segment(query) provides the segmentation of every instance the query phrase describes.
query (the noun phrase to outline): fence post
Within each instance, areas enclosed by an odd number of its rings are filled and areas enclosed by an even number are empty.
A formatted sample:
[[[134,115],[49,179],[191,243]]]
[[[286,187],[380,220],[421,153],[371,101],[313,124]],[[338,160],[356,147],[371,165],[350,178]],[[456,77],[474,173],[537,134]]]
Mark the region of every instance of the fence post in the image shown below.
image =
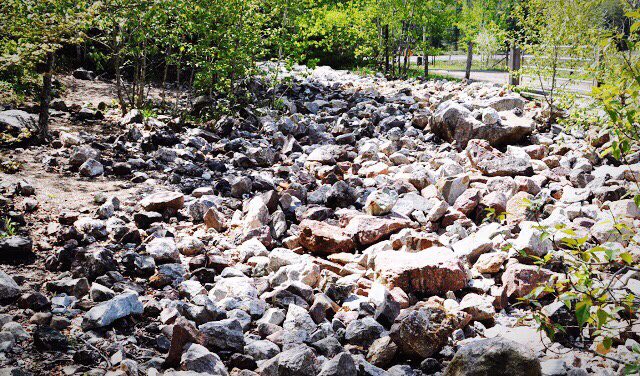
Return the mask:
[[[516,86],[520,84],[520,77],[519,72],[521,68],[521,63],[522,53],[520,49],[516,46],[515,42],[512,42],[511,47],[509,53],[508,65],[509,69],[509,84]]]

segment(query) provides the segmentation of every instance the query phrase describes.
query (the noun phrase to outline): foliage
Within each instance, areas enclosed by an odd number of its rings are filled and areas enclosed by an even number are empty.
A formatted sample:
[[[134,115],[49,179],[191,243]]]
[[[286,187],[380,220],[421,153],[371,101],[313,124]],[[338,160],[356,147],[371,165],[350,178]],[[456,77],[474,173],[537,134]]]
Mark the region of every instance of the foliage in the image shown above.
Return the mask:
[[[16,226],[11,219],[7,217],[2,220],[2,231],[0,231],[0,239],[16,235],[17,231],[17,227]]]
[[[636,22],[631,27],[629,37],[622,37],[617,33],[602,42],[604,62],[599,72],[600,79],[604,81],[600,87],[594,89],[594,97],[600,101],[610,120],[606,125],[610,128],[614,136],[614,140],[606,152],[612,154],[615,158],[624,160],[634,147],[638,146],[640,141],[640,10],[629,11],[628,16]],[[622,43],[623,49],[618,48]]]
[[[477,51],[481,56],[481,61],[484,67],[489,68],[489,64],[491,56],[498,52],[505,42],[507,33],[494,24],[490,24],[479,31],[474,39],[474,43],[477,47]]]
[[[573,319],[563,321],[555,318],[543,309],[536,311],[534,317],[541,329],[551,338],[621,363],[625,363],[625,373],[636,374],[640,371],[640,364],[609,356],[613,343],[624,340],[638,319],[640,299],[625,288],[625,279],[628,275],[640,272],[640,259],[629,250],[639,246],[638,232],[629,218],[615,218],[612,213],[605,224],[611,229],[608,237],[598,239],[579,232],[563,224],[552,226],[539,226],[538,230],[542,231],[541,239],[551,239],[555,249],[544,257],[531,257],[537,265],[559,268],[562,275],[555,283],[540,286],[523,300],[541,309],[543,300],[548,301],[547,294],[564,304]],[[617,33],[608,36],[601,45],[605,50],[604,70],[611,70],[612,74],[600,88],[594,89],[594,97],[610,117],[607,123],[599,117],[590,117],[591,125],[602,125],[612,133],[613,138],[604,153],[626,164],[627,157],[640,142],[638,130],[639,120],[640,61],[637,56],[640,25],[640,12],[631,10],[628,15],[634,22],[629,35],[623,36]],[[636,183],[635,189],[627,193],[640,208],[640,186]],[[636,355],[640,354],[640,348],[636,347],[632,350]],[[538,205],[533,211],[539,212],[542,208]],[[632,176],[631,181],[638,181],[638,176]],[[580,112],[576,116],[576,120],[586,112]]]
[[[569,0],[548,1],[544,0],[527,0],[520,5],[515,13],[520,27],[517,37],[522,48],[524,54],[528,55],[521,73],[535,77],[544,94],[544,98],[548,109],[548,120],[551,124],[555,119],[557,94],[573,82],[573,78],[560,78],[561,72],[568,72],[573,75],[587,69],[588,63],[595,60],[596,52],[593,47],[602,24],[593,20],[599,20],[597,13],[599,1]]]

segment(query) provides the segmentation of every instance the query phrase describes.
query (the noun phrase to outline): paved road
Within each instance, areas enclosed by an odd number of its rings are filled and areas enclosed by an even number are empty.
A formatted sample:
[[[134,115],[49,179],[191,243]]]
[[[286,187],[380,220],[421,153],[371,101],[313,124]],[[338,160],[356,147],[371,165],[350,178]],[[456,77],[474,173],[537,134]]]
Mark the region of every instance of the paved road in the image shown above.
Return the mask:
[[[491,71],[471,71],[471,80],[491,82],[499,84],[507,84],[508,82],[509,72]],[[584,81],[573,82],[569,82],[565,79],[559,79],[563,90],[570,91],[581,94],[589,94],[591,91],[592,83]],[[535,77],[530,77],[526,76],[521,78],[521,86],[532,88],[540,91],[540,85],[539,80]],[[462,79],[465,75],[465,71],[445,70],[431,70],[435,73]],[[551,85],[548,80],[544,81],[544,87],[547,88]]]

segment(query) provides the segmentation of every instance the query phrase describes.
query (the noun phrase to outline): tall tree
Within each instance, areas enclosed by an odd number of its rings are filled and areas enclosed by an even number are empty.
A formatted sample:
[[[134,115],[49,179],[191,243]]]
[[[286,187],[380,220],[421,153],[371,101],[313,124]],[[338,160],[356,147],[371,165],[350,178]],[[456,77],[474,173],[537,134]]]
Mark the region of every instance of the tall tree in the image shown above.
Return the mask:
[[[3,53],[9,51],[19,57],[16,61],[27,69],[37,71],[42,77],[42,83],[40,92],[37,142],[46,142],[49,137],[48,127],[49,121],[49,105],[51,98],[53,73],[56,67],[56,54],[64,45],[78,43],[83,40],[88,23],[94,17],[97,7],[95,3],[84,0],[3,0],[0,4],[0,28],[5,35],[0,41],[4,44],[0,49]]]

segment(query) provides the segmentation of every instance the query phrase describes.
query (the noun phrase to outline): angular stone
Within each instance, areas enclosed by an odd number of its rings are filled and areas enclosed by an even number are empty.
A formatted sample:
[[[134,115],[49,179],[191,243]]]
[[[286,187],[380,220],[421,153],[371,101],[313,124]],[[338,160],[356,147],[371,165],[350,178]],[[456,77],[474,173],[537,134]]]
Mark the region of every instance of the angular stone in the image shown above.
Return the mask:
[[[35,255],[32,250],[32,242],[30,238],[21,236],[8,236],[0,240],[0,264],[17,264],[30,261]]]
[[[108,301],[102,303],[90,309],[85,315],[82,322],[82,328],[86,330],[87,329],[98,328],[110,325],[110,324],[119,319],[132,315],[138,315],[143,313],[143,306],[138,298],[138,294],[134,292],[125,292]]]
[[[303,220],[300,224],[300,235],[299,239],[300,245],[308,251],[315,254],[325,255],[343,252],[350,252],[354,250],[356,246],[351,233],[339,227],[322,222],[311,220]]]
[[[492,124],[486,124],[475,119],[469,110],[460,104],[452,101],[447,101],[440,104],[435,112],[431,129],[433,133],[449,142],[456,141],[460,148],[465,148],[470,140],[475,139],[481,139],[485,140],[494,146],[499,146],[518,143],[532,133],[533,129],[533,125],[531,121],[527,122],[505,122],[505,125],[500,122]]]
[[[551,283],[551,279],[554,274],[546,269],[533,265],[511,264],[502,275],[502,280],[507,298],[512,298],[516,299],[526,296],[541,284],[546,284]]]
[[[466,174],[460,174],[462,175],[443,177],[437,181],[436,186],[446,201],[452,206],[456,201],[465,191],[468,188],[470,180],[469,176]]]
[[[375,255],[374,262],[374,270],[382,281],[390,288],[398,287],[409,293],[440,294],[465,288],[469,279],[465,267],[449,248],[434,247],[423,251],[414,253],[398,251],[383,251]]]
[[[277,375],[282,376],[316,376],[318,371],[318,366],[316,357],[312,349],[304,345],[299,345],[280,354],[278,358]]]
[[[468,313],[471,315],[472,320],[479,321],[492,320],[496,312],[493,303],[493,298],[479,295],[474,293],[471,293],[464,296],[459,305],[459,309]]]
[[[178,262],[180,259],[180,254],[177,246],[175,242],[174,238],[167,237],[165,238],[155,238],[149,242],[146,246],[147,253],[153,257],[156,263],[165,263]]]
[[[102,164],[98,161],[94,159],[87,159],[79,168],[79,173],[84,176],[89,177],[93,177],[98,176],[103,174],[104,168]]]
[[[193,371],[201,374],[221,376],[227,376],[228,374],[227,370],[219,356],[211,352],[205,347],[199,344],[191,343],[186,346],[184,352],[181,357],[181,369],[188,371]]]
[[[199,331],[203,333],[205,337],[205,343],[206,347],[214,351],[231,351],[240,352],[243,350],[245,343],[241,325],[239,321],[235,319],[225,319],[218,321],[210,322],[203,324],[198,327]]]
[[[390,336],[385,336],[375,340],[368,349],[367,358],[368,361],[375,366],[380,367],[386,368],[393,360],[398,350],[398,346],[392,341]]]
[[[204,213],[204,222],[207,228],[212,228],[219,232],[223,232],[227,227],[224,215],[218,211],[215,207],[211,207]]]
[[[345,340],[351,344],[361,346],[366,348],[382,334],[385,330],[383,326],[381,325],[371,317],[366,317],[364,318],[351,321],[347,326],[345,333]]]
[[[440,351],[447,342],[450,335],[457,329],[464,327],[467,323],[469,319],[468,315],[464,313],[456,314],[449,314],[442,307],[433,305],[431,306],[419,302],[416,306],[403,310],[397,318],[390,331],[390,335],[392,339],[398,346],[400,351],[406,355],[422,358],[430,357]]]
[[[481,254],[478,259],[473,266],[478,272],[491,274],[498,273],[503,264],[508,258],[508,254],[505,252],[494,252],[490,253]]]
[[[353,236],[361,246],[366,246],[377,243],[404,228],[411,227],[411,221],[400,217],[377,217],[365,215],[356,215],[349,219],[345,231]]]
[[[170,346],[169,351],[164,363],[166,367],[173,367],[179,364],[183,350],[186,344],[190,343],[205,344],[205,338],[203,334],[194,327],[192,323],[184,318],[178,318],[173,326]]]
[[[0,270],[0,300],[14,299],[21,295],[21,289],[12,277]]]
[[[324,363],[320,372],[317,376],[350,376],[358,374],[357,370],[356,365],[351,355],[346,352],[342,353],[337,355],[332,359]]]
[[[466,150],[467,155],[473,167],[477,169],[487,176],[518,176],[520,175],[529,176],[533,175],[533,170],[530,160],[503,153],[491,147],[487,141],[481,140],[470,140]]]
[[[384,215],[390,213],[398,199],[398,195],[396,191],[388,188],[382,188],[384,189],[372,191],[367,198],[365,205],[365,212],[370,215],[377,216]]]

